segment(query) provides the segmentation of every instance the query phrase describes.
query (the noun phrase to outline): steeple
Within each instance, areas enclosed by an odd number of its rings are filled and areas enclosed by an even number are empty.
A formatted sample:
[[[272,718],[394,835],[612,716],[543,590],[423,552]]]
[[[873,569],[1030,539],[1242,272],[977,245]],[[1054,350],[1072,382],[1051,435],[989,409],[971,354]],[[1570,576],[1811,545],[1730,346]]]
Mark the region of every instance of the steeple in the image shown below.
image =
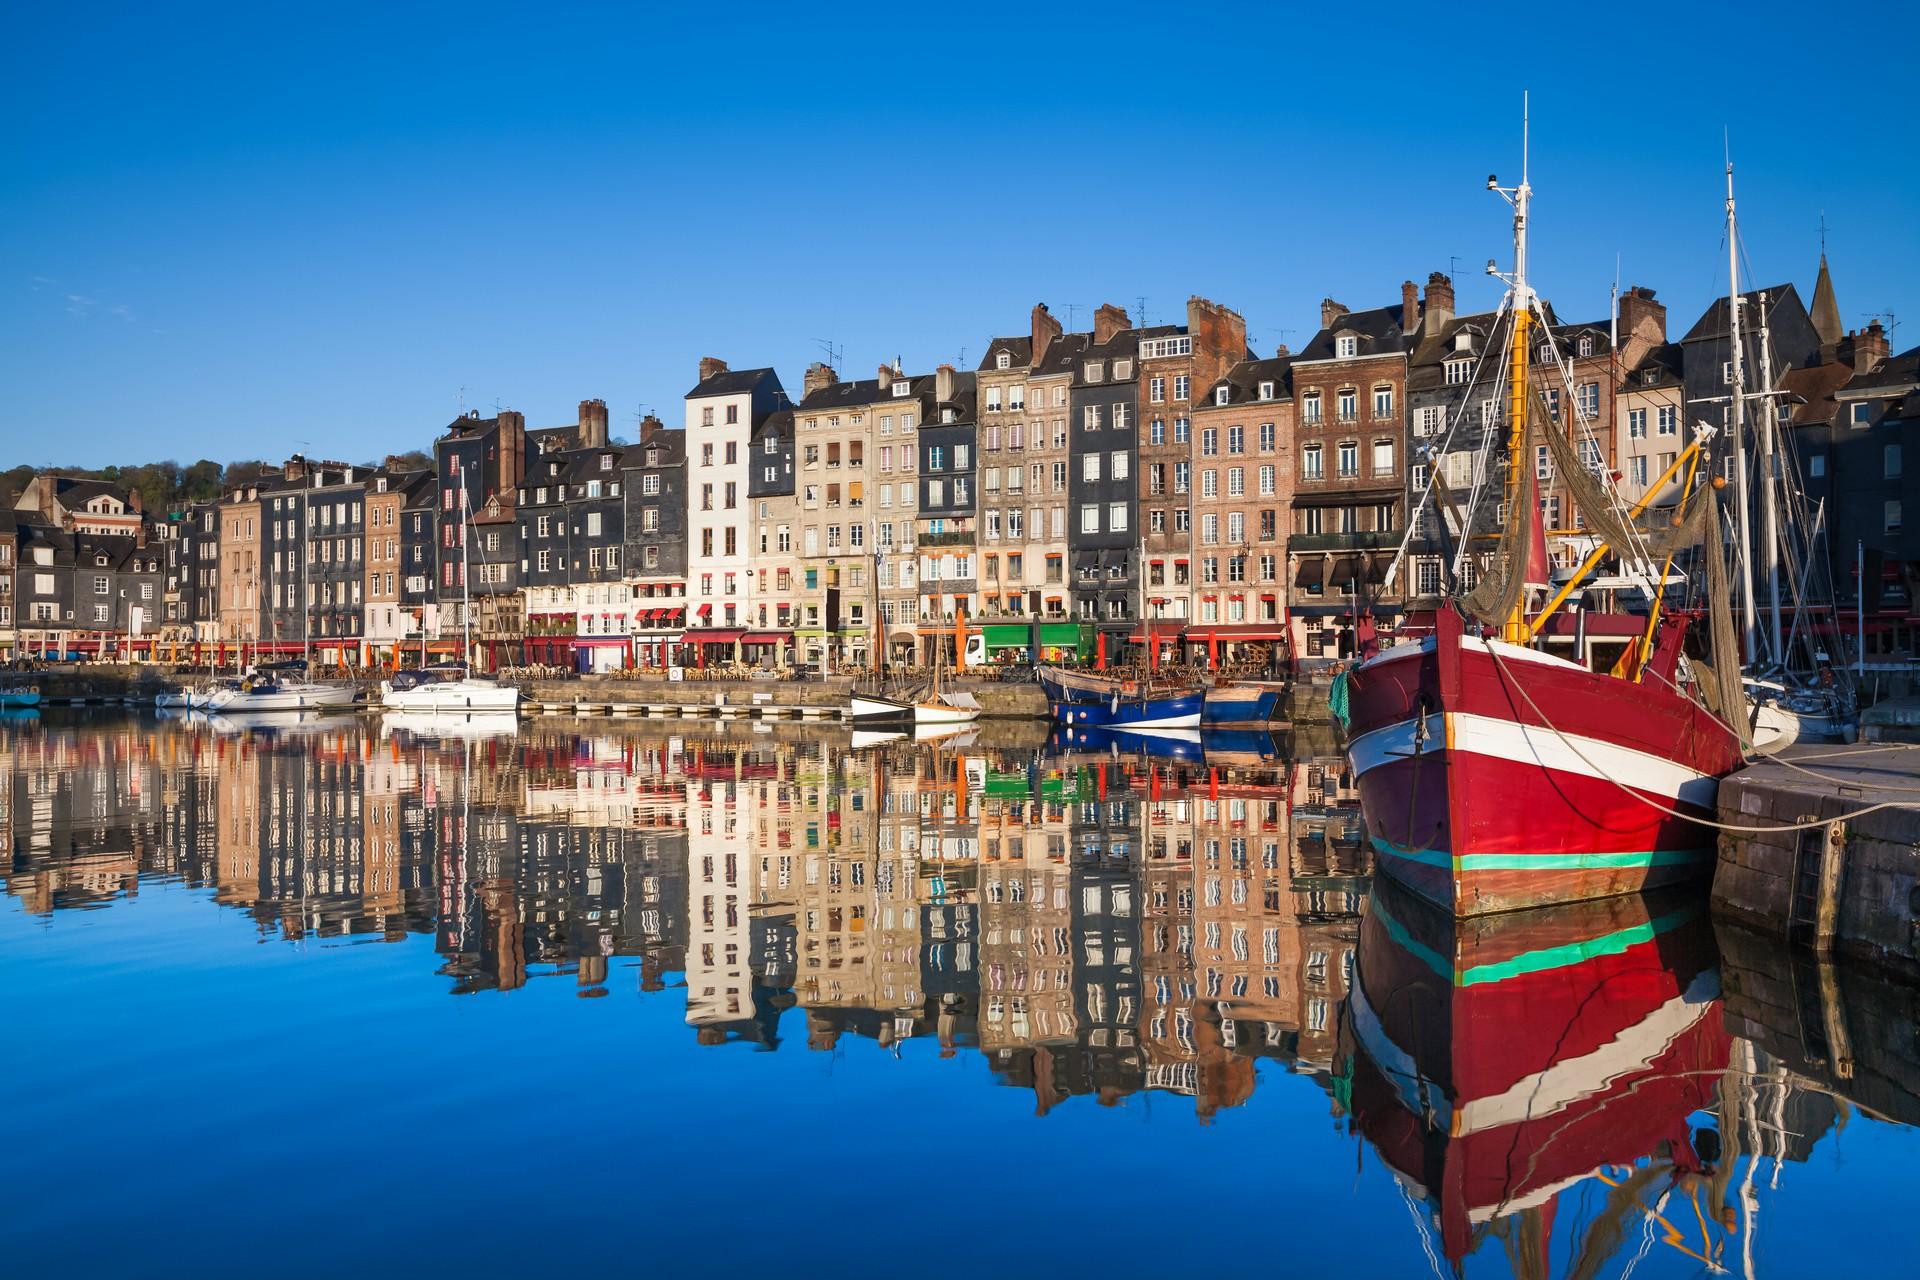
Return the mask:
[[[1822,360],[1831,360],[1844,334],[1843,326],[1823,247],[1818,275],[1810,310],[1810,319],[1822,345]]]

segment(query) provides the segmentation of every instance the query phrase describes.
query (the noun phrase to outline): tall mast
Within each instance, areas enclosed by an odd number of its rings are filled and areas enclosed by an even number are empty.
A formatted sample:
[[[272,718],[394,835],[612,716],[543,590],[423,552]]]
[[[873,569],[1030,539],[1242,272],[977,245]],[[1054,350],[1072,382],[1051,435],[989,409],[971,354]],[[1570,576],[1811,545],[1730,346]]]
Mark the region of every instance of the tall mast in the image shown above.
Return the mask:
[[[1744,654],[1749,663],[1758,658],[1758,631],[1754,579],[1750,499],[1745,442],[1744,359],[1741,319],[1741,296],[1738,277],[1738,244],[1732,165],[1730,159],[1726,162],[1726,225],[1729,273],[1729,329],[1731,397],[1731,429],[1735,475],[1736,526],[1740,553]]]
[[[1767,586],[1772,661],[1784,667],[1787,657],[1783,639],[1781,597],[1781,537],[1778,484],[1778,429],[1780,400],[1775,399],[1770,354],[1770,337],[1767,324],[1768,296],[1762,292],[1758,297],[1760,377],[1764,396],[1759,437],[1761,456],[1761,512],[1763,521],[1764,563]]]
[[[310,673],[310,610],[311,604],[308,567],[311,549],[310,496],[313,477],[310,471],[303,479],[301,514],[301,544],[299,550],[301,561],[303,668]]]
[[[466,469],[463,462],[460,473],[461,541],[461,555],[460,570],[462,590],[462,661],[470,668],[472,661],[470,630],[471,624],[469,577],[468,525],[470,518],[470,504],[468,488],[466,482]]]
[[[1514,268],[1509,278],[1512,318],[1509,351],[1510,361],[1508,467],[1506,490],[1509,519],[1537,520],[1538,511],[1521,511],[1522,484],[1528,405],[1528,335],[1533,319],[1534,297],[1527,281],[1528,223],[1531,195],[1528,159],[1529,127],[1527,99],[1523,94],[1523,169],[1518,187],[1500,188],[1496,178],[1489,178],[1489,188],[1507,198],[1514,208]],[[1523,595],[1502,626],[1502,638],[1511,643],[1525,643],[1529,637]]]

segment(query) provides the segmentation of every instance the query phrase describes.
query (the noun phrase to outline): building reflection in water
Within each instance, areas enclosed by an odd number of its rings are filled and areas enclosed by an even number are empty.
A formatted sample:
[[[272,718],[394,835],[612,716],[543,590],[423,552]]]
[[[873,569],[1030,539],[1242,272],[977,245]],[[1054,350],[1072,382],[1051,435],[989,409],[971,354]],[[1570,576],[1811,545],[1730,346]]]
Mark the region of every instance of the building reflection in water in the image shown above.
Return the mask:
[[[851,750],[846,736],[801,725],[582,722],[402,727],[352,720],[234,729],[192,721],[10,726],[0,737],[0,826],[11,836],[5,888],[30,914],[103,907],[160,878],[205,888],[222,907],[251,914],[262,941],[431,937],[439,979],[462,996],[569,978],[584,999],[637,989],[643,999],[681,999],[692,1041],[833,1052],[862,1039],[895,1054],[917,1039],[943,1057],[979,1053],[1001,1084],[1028,1091],[1040,1116],[1080,1097],[1108,1107],[1144,1090],[1187,1095],[1203,1123],[1246,1103],[1274,1077],[1305,1076],[1394,1175],[1434,1263],[1443,1267],[1496,1247],[1517,1275],[1544,1274],[1554,1240],[1580,1273],[1646,1239],[1738,1272],[1760,1226],[1756,1186],[1854,1113],[1920,1121],[1920,1049],[1882,1028],[1914,1025],[1914,994],[1714,930],[1694,900],[1634,899],[1457,924],[1386,888],[1375,890],[1350,775],[1334,746],[1235,738],[1142,753],[1101,737],[987,748],[967,739]]]

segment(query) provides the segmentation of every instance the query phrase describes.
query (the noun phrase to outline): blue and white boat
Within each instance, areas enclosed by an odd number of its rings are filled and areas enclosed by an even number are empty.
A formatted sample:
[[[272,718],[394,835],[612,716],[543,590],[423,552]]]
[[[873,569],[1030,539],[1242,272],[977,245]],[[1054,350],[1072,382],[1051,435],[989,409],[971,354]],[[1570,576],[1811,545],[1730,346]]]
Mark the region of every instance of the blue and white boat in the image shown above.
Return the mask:
[[[1143,729],[1175,729],[1198,728],[1206,691],[1198,686],[1142,686],[1133,681],[1054,667],[1042,667],[1036,672],[1055,722],[1071,726]]]
[[[1286,691],[1285,684],[1262,682],[1234,682],[1220,685],[1207,691],[1202,712],[1202,724],[1262,725],[1287,719],[1282,713]]]

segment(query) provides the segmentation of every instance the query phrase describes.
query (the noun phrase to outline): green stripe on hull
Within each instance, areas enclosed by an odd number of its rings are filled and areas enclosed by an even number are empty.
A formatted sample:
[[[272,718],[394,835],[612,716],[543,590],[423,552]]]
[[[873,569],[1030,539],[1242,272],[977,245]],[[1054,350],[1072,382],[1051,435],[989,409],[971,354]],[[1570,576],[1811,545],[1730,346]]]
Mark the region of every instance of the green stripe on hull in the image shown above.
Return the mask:
[[[1375,898],[1369,905],[1369,911],[1377,913],[1393,941],[1457,987],[1480,985],[1580,964],[1598,957],[1620,954],[1667,932],[1698,914],[1694,909],[1681,910],[1643,923],[1592,938],[1523,953],[1494,964],[1477,965],[1463,971],[1455,969],[1447,958],[1415,939],[1397,919]]]
[[[1712,849],[1669,850],[1566,854],[1515,853],[1464,855],[1457,858],[1444,851],[1425,849],[1403,849],[1375,836],[1371,843],[1380,855],[1460,872],[1498,870],[1570,870],[1644,868],[1685,865],[1712,857]]]

